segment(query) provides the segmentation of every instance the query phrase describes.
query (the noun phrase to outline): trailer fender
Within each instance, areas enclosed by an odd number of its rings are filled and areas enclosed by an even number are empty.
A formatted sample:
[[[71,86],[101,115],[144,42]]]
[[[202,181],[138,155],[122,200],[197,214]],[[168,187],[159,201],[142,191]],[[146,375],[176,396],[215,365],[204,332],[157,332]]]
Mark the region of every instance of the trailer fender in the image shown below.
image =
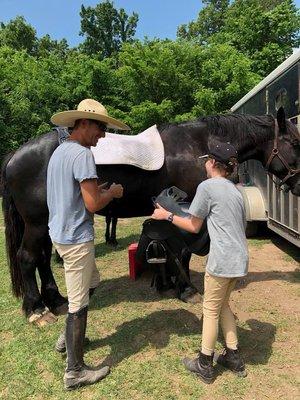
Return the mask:
[[[243,186],[239,184],[235,185],[242,195],[244,200],[246,213],[246,218],[247,222],[258,221],[268,221],[267,215],[266,208],[263,196],[260,190],[255,186]]]

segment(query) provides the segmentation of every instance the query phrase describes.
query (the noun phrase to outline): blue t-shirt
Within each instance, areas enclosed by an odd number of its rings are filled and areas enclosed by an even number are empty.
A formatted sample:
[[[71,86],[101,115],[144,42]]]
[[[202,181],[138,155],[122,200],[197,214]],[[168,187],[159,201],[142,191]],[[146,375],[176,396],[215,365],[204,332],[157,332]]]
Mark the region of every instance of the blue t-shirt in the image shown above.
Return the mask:
[[[220,177],[214,177],[206,180],[199,184],[196,194],[189,209],[189,213],[204,220],[207,216],[207,226],[211,241],[209,254],[206,267],[207,272],[215,276],[232,278],[245,276],[248,271],[248,260],[249,262],[247,243],[245,233],[246,222],[244,202],[241,194],[232,182],[227,179]]]
[[[86,208],[81,194],[80,183],[87,179],[93,179],[97,178],[96,167],[94,157],[90,149],[83,146],[77,142],[72,140],[67,140],[57,147],[50,159],[47,172],[47,202],[49,210],[49,233],[52,241],[62,244],[70,244],[83,243],[94,239],[94,214],[89,212]]]

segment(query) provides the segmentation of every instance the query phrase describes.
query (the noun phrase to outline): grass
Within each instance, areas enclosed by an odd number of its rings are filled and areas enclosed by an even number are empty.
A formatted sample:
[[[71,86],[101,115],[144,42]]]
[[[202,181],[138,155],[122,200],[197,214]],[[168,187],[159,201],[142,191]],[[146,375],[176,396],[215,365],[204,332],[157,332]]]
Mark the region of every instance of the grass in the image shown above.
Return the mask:
[[[38,400],[59,399],[121,399],[144,400],[255,399],[276,398],[296,399],[297,393],[295,346],[299,343],[297,336],[298,329],[294,314],[282,311],[276,303],[265,302],[264,282],[254,282],[235,292],[233,308],[239,317],[238,328],[241,346],[245,351],[249,374],[248,378],[240,379],[228,372],[218,368],[218,377],[213,385],[207,386],[185,370],[181,362],[183,356],[194,356],[199,348],[201,337],[201,306],[183,303],[169,296],[159,296],[150,286],[151,275],[147,273],[136,281],[129,281],[128,274],[127,246],[138,239],[143,219],[122,220],[118,226],[119,247],[114,251],[103,243],[104,222],[98,216],[96,222],[97,240],[96,247],[97,265],[101,272],[102,285],[91,301],[87,334],[91,341],[85,356],[86,362],[95,365],[108,363],[113,366],[111,374],[101,383],[72,392],[64,392],[62,378],[66,359],[53,350],[54,343],[64,325],[64,317],[60,317],[57,323],[42,329],[28,324],[21,312],[21,302],[11,296],[9,275],[5,258],[3,222],[0,226],[0,260],[1,276],[0,299],[1,324],[0,329],[0,398],[4,400],[23,399]],[[53,262],[53,271],[61,292],[65,293],[63,269]],[[202,279],[204,260],[193,256],[193,276]],[[287,287],[277,279],[275,284],[288,301],[288,290],[292,287],[295,293],[296,281],[291,281]],[[257,243],[251,239],[250,246],[256,247]],[[222,345],[219,341],[216,348],[221,349]],[[281,368],[284,362],[289,368]],[[295,258],[290,262],[295,266]]]

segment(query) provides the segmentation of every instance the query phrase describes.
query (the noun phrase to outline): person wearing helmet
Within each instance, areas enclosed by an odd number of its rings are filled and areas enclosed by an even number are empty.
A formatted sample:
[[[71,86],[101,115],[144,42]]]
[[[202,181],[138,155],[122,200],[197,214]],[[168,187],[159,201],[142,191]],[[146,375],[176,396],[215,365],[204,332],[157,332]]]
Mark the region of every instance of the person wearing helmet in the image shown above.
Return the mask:
[[[184,358],[183,362],[186,368],[197,375],[206,383],[212,383],[215,377],[213,362],[215,345],[218,335],[218,325],[220,321],[226,345],[223,353],[216,358],[217,362],[241,376],[246,376],[245,364],[239,352],[235,319],[229,305],[229,298],[238,278],[246,275],[248,271],[248,251],[245,233],[246,223],[244,202],[241,194],[232,182],[228,179],[237,164],[238,155],[236,149],[229,143],[215,142],[210,144],[208,154],[198,158],[204,159],[208,179],[200,183],[195,196],[189,208],[190,218],[188,219],[174,215],[163,208],[158,204],[151,218],[156,219],[166,219],[180,228],[193,233],[199,233],[204,219],[207,218],[207,225],[211,242],[206,267],[204,284],[203,313],[202,346],[198,357],[194,359]]]

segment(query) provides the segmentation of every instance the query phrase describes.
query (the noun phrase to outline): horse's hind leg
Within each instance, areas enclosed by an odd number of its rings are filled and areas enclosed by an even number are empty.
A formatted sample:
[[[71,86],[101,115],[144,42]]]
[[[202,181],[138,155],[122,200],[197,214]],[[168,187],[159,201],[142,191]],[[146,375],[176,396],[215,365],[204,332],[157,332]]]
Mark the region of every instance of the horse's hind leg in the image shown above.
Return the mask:
[[[118,244],[116,237],[116,230],[118,219],[117,217],[112,217],[112,224],[111,229],[110,242],[113,246],[117,246]]]
[[[42,241],[41,230],[37,227],[25,224],[25,228],[22,243],[17,255],[20,266],[23,282],[24,289],[23,290],[23,309],[30,322],[33,322],[39,325],[43,325],[47,323],[55,322],[56,319],[53,314],[47,315],[46,307],[38,288],[36,277],[36,268],[41,257],[42,249]]]
[[[45,304],[55,315],[59,315],[66,314],[68,309],[68,304],[67,299],[60,294],[53,275],[51,268],[51,258],[52,244],[49,236],[47,232],[44,237],[42,250],[41,254],[41,258],[38,263],[38,268],[41,281],[41,292],[42,298]]]
[[[105,218],[106,224],[106,229],[105,236],[106,244],[109,244],[110,240],[110,230],[111,216],[107,215]]]
[[[23,309],[26,315],[30,317],[32,314],[39,313],[45,311],[45,305],[43,301],[40,293],[38,287],[36,279],[36,268],[40,250],[36,240],[37,236],[35,233],[36,230],[25,224],[25,228],[22,242],[18,252],[17,256],[21,271],[23,283]]]

